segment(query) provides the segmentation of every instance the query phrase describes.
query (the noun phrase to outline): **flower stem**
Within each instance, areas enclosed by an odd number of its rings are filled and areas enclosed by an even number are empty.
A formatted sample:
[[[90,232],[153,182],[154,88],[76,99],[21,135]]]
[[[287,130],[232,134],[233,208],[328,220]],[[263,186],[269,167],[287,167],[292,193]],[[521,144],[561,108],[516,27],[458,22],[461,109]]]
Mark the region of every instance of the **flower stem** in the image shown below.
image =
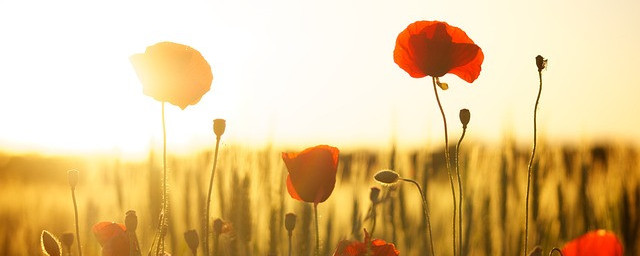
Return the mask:
[[[525,217],[525,230],[524,251],[524,255],[526,256],[527,252],[528,240],[528,230],[529,208],[529,194],[532,175],[533,169],[532,169],[537,143],[537,129],[536,125],[537,111],[538,106],[542,88],[542,81],[541,70],[539,70],[539,89],[534,109],[533,128],[534,128],[533,139],[533,145],[531,157],[529,161],[528,168],[528,173],[526,194]]]
[[[401,178],[401,180],[412,183],[416,186],[421,196],[423,205],[423,211],[424,217],[426,220],[429,233],[429,242],[432,256],[435,256],[433,241],[432,230],[430,222],[430,218],[427,200],[425,195],[422,191],[421,186],[415,181],[411,179]]]
[[[320,245],[319,234],[318,215],[317,209],[317,205],[318,204],[314,203],[314,208],[315,222],[316,240],[315,256],[319,256],[319,249]]]
[[[203,246],[205,256],[209,256],[209,243],[208,245],[209,238],[209,234],[208,230],[209,224],[209,218],[210,208],[211,196],[213,184],[214,177],[217,164],[218,152],[219,148],[220,136],[216,136],[216,142],[214,154],[214,161],[211,173],[210,181],[208,191],[207,201],[205,213],[204,241]]]
[[[436,78],[432,77],[433,86],[436,99],[443,119],[445,140],[445,157],[446,167],[449,177],[452,194],[453,202],[453,223],[452,227],[453,235],[452,239],[453,243],[453,255],[456,256],[456,200],[454,183],[453,178],[451,171],[450,164],[450,160],[448,144],[448,134],[446,118],[438,95],[436,84]]]
[[[458,203],[459,205],[458,209],[459,217],[458,215],[459,241],[458,245],[459,247],[459,252],[461,256],[463,256],[464,255],[462,251],[462,239],[463,233],[462,220],[462,216],[463,210],[462,212],[463,200],[463,192],[460,172],[459,167],[459,158],[460,146],[466,132],[466,127],[463,127],[463,132],[457,144],[456,149],[456,158],[455,156],[456,172],[458,181],[459,199]]]
[[[288,256],[292,256],[292,233],[290,230],[288,233]]]
[[[76,237],[77,241],[78,253],[80,256],[82,256],[82,253],[79,232],[79,227],[78,212],[76,199],[75,194],[75,189],[73,188],[71,188],[72,201],[73,201],[75,216],[75,221]]]
[[[163,226],[167,224],[166,222],[168,211],[167,185],[167,179],[166,156],[166,151],[167,153],[166,146],[166,135],[165,112],[165,103],[163,100],[162,104],[162,108],[161,112],[162,116],[163,141],[163,192],[162,197],[163,201],[162,210],[162,218],[160,222],[160,236],[158,246],[160,253],[164,253],[164,237]]]

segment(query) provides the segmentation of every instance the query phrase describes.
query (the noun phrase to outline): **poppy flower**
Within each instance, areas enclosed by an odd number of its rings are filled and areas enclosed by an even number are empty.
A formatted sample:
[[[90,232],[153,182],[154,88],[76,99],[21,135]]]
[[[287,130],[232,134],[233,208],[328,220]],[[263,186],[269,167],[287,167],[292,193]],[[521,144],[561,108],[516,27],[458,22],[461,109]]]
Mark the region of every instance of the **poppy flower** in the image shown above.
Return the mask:
[[[205,93],[209,91],[211,84],[213,78],[210,65],[198,51],[188,46],[171,42],[161,42],[154,45],[147,47],[145,53],[131,55],[130,60],[143,86],[143,93],[161,102],[168,102],[181,108],[184,109],[189,105],[195,105]]]
[[[93,226],[92,231],[102,247],[102,256],[128,256],[130,251],[129,244],[129,239],[126,233],[126,229],[125,225],[111,222],[99,222]]]
[[[568,243],[561,249],[564,256],[621,256],[623,255],[623,248],[618,238],[614,233],[604,230],[598,230],[589,232],[576,239],[573,240]]]
[[[335,252],[333,256],[363,256],[367,255],[372,256],[398,256],[399,252],[392,243],[388,243],[384,240],[378,239],[371,240],[370,234],[365,230],[365,238],[364,242],[343,240],[339,243]],[[368,249],[370,253],[367,254]]]
[[[325,145],[321,145],[309,148],[301,152],[297,153],[282,153],[282,157],[288,170],[289,174],[287,177],[287,189],[291,197],[300,201],[309,202],[316,204],[323,202],[330,196],[335,186],[339,151],[337,148]]]
[[[470,83],[474,81],[479,75],[484,57],[482,50],[467,35],[464,31],[457,27],[451,26],[445,22],[435,21],[418,21],[411,24],[398,35],[394,52],[394,60],[396,64],[408,73],[411,77],[418,78],[429,76],[436,78],[440,77],[448,73],[451,73]]]

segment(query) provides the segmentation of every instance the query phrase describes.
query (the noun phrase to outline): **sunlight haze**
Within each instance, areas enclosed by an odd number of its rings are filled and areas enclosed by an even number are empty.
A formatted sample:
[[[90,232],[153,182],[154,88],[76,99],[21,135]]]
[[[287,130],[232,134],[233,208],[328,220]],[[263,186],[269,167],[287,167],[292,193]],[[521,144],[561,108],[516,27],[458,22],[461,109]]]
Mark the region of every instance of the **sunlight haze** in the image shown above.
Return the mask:
[[[384,1],[185,1],[178,5],[163,1],[112,1],[99,3],[82,1],[0,1],[0,150],[61,152],[65,151],[140,152],[162,145],[160,103],[142,93],[142,87],[129,61],[129,55],[144,52],[148,46],[165,40],[188,45],[200,51],[212,67],[213,78],[211,89],[198,104],[184,109],[167,104],[167,140],[172,150],[211,146],[216,141],[212,131],[212,119],[223,118],[228,121],[223,143],[245,145],[305,146],[328,143],[341,148],[364,146],[389,146],[394,139],[402,145],[415,146],[442,143],[443,129],[430,78],[413,79],[393,62],[393,51],[397,35],[411,23],[418,20],[440,20],[461,28],[482,48],[485,58],[479,78],[470,85],[451,73],[441,78],[451,89],[439,93],[448,119],[450,137],[457,138],[461,131],[457,113],[462,108],[471,109],[471,120],[466,139],[482,142],[498,142],[510,133],[519,141],[531,141],[533,106],[538,87],[538,76],[534,58],[538,53],[549,59],[548,69],[543,72],[543,88],[538,115],[539,135],[550,141],[594,141],[600,138],[640,143],[639,117],[640,78],[636,70],[640,61],[640,19],[638,13],[640,1],[529,1],[525,3],[504,1]]]

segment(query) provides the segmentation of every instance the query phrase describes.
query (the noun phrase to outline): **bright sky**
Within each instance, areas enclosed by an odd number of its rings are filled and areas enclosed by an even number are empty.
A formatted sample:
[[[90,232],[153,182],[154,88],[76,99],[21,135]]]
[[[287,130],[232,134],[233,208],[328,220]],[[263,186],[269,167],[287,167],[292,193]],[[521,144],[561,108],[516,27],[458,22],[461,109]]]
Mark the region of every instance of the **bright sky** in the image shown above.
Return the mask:
[[[442,78],[451,88],[440,94],[450,125],[451,140],[456,140],[461,131],[457,115],[460,108],[470,108],[472,116],[467,138],[478,141],[498,141],[509,135],[523,142],[531,139],[533,109],[538,83],[534,57],[539,54],[549,59],[548,69],[543,73],[544,84],[539,114],[540,134],[550,140],[588,141],[604,138],[640,142],[639,94],[640,30],[640,1],[408,1],[334,0],[312,1],[287,0],[263,1],[102,1],[20,1],[2,0],[0,7],[0,148],[12,150],[143,152],[148,148],[161,146],[160,104],[142,93],[142,87],[129,61],[129,55],[143,52],[147,46],[162,41],[171,41],[189,45],[200,51],[211,65],[214,78],[211,91],[204,96],[198,105],[181,110],[174,106],[167,106],[168,143],[171,149],[213,145],[212,122],[214,118],[227,118],[226,144],[264,144],[309,146],[317,144],[331,144],[341,148],[365,145],[388,145],[394,135],[399,143],[409,145],[441,142],[443,135],[441,120],[429,78],[413,79],[393,62],[393,49],[397,35],[409,24],[418,20],[440,20],[463,29],[484,51],[485,59],[479,79],[471,85],[451,74]]]

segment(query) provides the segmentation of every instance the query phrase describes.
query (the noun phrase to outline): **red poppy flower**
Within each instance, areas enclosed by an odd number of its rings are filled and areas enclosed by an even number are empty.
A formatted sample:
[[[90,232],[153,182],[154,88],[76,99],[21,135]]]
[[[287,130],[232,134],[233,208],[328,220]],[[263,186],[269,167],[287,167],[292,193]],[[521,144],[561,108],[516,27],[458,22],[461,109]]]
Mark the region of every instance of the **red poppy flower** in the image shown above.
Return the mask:
[[[589,232],[576,239],[573,240],[565,245],[562,249],[562,253],[566,256],[623,256],[623,249],[620,242],[614,233],[603,230],[598,230]]]
[[[109,222],[99,222],[93,226],[92,230],[95,236],[102,247],[102,256],[128,256],[130,251],[129,244],[129,239],[126,233],[126,229],[125,225]]]
[[[339,150],[337,148],[325,145],[314,146],[299,153],[282,153],[282,157],[288,170],[289,174],[287,177],[287,189],[291,197],[298,200],[306,202],[312,202],[316,204],[323,202],[331,195],[335,185],[338,161]]]
[[[484,57],[482,50],[468,37],[464,31],[459,28],[450,25],[445,22],[435,21],[418,21],[411,24],[398,35],[394,52],[394,61],[411,76],[415,78],[419,78],[427,76],[440,77],[448,73],[451,73],[470,83],[474,81],[479,75]]]
[[[168,102],[183,109],[190,105],[195,105],[205,93],[209,91],[213,77],[211,71],[211,67],[200,53],[196,50],[188,46],[171,42],[163,42],[147,47],[145,53],[132,55],[130,59],[139,78],[143,86],[143,93],[161,102]]]
[[[369,233],[365,230],[365,242],[343,240],[339,243],[335,252],[333,256],[363,256],[367,255],[374,256],[398,256],[399,252],[392,243],[388,243],[384,240],[378,239],[371,240]],[[366,250],[369,249],[370,253],[368,255]]]

